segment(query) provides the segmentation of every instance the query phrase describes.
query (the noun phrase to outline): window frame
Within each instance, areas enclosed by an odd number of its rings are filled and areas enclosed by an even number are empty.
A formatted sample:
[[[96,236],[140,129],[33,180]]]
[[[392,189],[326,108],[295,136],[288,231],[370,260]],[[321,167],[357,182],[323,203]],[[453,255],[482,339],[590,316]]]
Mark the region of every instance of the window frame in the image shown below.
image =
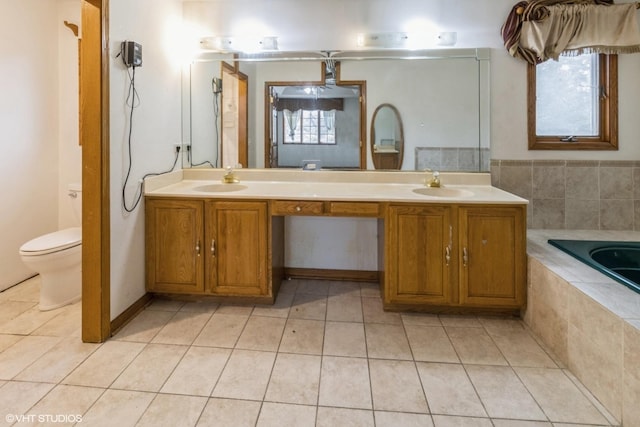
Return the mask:
[[[574,141],[561,141],[568,135],[548,136],[537,136],[536,131],[536,64],[527,64],[527,98],[528,116],[527,120],[528,146],[529,150],[618,150],[618,59],[616,54],[599,54],[599,84],[606,96],[600,98],[599,125],[600,135],[591,137],[583,136],[576,136]]]
[[[283,138],[283,144],[290,145],[333,146],[337,145],[337,137],[335,127],[333,131],[334,142],[321,142],[321,138],[322,132],[321,133],[322,110],[307,110],[301,109],[301,112],[298,125],[299,125],[299,129],[296,129],[296,134],[300,134],[300,141],[294,142],[287,142],[285,137]],[[318,140],[317,142],[303,142],[303,128],[304,118],[305,112],[317,112],[316,125]],[[287,133],[287,125],[286,120],[283,116],[282,127],[283,137]]]

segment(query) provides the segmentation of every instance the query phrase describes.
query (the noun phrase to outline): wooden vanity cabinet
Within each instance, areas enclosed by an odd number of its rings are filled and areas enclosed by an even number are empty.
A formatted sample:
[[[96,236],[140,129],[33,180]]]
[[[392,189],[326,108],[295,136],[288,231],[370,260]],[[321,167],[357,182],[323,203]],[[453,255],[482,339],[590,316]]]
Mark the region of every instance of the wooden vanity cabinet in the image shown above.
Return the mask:
[[[444,305],[451,304],[455,297],[451,283],[451,275],[454,270],[451,255],[453,239],[452,208],[445,206],[419,205],[398,205],[389,207],[386,222],[386,257],[385,304],[409,304],[413,305],[432,304]]]
[[[385,233],[386,246],[384,308],[393,309],[411,308],[441,311],[462,311],[466,308],[516,311],[524,305],[526,288],[526,249],[525,206],[401,205],[390,205],[387,211]]]
[[[205,264],[208,291],[214,294],[246,296],[267,295],[268,276],[267,235],[268,229],[267,202],[251,202],[237,201],[227,202],[206,202],[205,236],[208,247],[207,256],[209,260]]]
[[[459,268],[460,296],[460,304],[466,306],[489,307],[520,307],[525,303],[526,281],[526,235],[525,206],[508,207],[479,207],[465,206],[459,208],[458,216],[459,220],[461,261]]]
[[[270,295],[268,236],[268,215],[267,202],[257,201],[214,201],[179,199],[162,199],[146,198],[146,240],[147,290],[151,292],[182,294],[204,294],[224,296],[266,296]]]
[[[198,200],[172,199],[147,199],[145,208],[146,232],[146,278],[147,290],[153,292],[199,294],[204,292],[203,262],[204,208],[203,202]]]

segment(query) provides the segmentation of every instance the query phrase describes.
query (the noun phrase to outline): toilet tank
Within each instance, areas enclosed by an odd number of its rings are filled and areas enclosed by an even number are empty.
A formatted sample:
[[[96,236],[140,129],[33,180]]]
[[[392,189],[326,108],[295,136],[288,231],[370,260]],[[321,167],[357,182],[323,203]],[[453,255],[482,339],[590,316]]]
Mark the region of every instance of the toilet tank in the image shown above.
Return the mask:
[[[72,183],[68,185],[68,194],[71,205],[76,223],[77,226],[81,226],[82,222],[82,188],[80,183]]]

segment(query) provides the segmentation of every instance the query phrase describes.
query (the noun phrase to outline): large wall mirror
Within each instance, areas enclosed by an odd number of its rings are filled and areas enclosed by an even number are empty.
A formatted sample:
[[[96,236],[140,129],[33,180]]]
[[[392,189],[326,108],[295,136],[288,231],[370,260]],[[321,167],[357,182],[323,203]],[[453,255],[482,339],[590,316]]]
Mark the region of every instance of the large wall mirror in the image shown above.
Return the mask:
[[[400,166],[402,170],[489,171],[489,49],[437,49],[417,51],[286,52],[248,55],[205,52],[185,68],[183,75],[183,142],[190,145],[183,167],[224,167],[228,165],[257,168],[270,167],[300,168],[308,160],[319,160],[324,169],[377,169],[374,147],[368,135],[376,108],[384,104],[392,105],[401,119],[403,131],[403,158]],[[333,133],[323,144],[307,143],[299,136],[305,116],[316,124],[313,133],[333,129]],[[346,130],[347,122],[354,122],[359,130]],[[338,67],[338,75],[332,76],[331,65]],[[278,104],[275,99],[291,99]],[[303,111],[316,111],[314,116]]]

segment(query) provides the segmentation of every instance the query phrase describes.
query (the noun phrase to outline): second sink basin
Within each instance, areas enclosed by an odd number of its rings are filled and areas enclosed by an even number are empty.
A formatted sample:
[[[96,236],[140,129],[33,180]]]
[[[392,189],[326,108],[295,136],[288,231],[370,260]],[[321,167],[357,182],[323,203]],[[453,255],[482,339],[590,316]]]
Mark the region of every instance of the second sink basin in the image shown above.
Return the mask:
[[[472,192],[468,190],[455,188],[431,187],[425,187],[423,188],[418,188],[413,190],[414,193],[421,195],[433,197],[448,198],[465,198],[473,196]]]
[[[214,193],[223,192],[231,192],[243,190],[247,188],[247,186],[239,184],[225,184],[219,183],[221,184],[210,184],[199,186],[193,188],[194,191]]]

